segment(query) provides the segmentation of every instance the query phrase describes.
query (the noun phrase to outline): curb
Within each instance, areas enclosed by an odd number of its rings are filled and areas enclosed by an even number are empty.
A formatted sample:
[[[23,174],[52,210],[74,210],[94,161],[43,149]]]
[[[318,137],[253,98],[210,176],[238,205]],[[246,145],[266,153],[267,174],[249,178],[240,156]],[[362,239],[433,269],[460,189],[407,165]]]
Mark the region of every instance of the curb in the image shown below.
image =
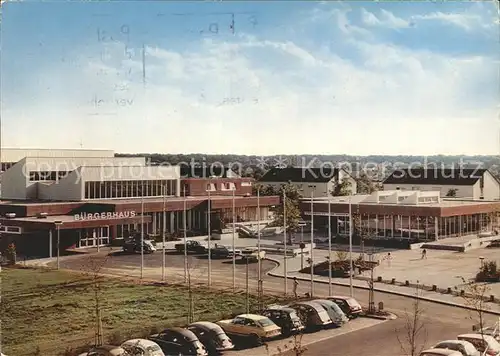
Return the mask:
[[[363,315],[360,317],[373,319],[380,320],[395,320],[398,318],[395,314],[391,313],[390,312],[388,316],[366,315]]]
[[[473,311],[477,311],[477,309],[466,305],[451,302],[428,297],[421,296],[417,296],[413,294],[388,290],[374,287],[373,290],[379,292],[389,294],[421,300],[438,304],[456,307]],[[500,316],[500,311],[483,310],[483,308],[482,312],[488,314]],[[284,279],[284,276],[271,271],[266,274],[272,277],[280,278]],[[347,283],[332,282],[332,285],[335,285],[347,287],[351,286]],[[368,290],[371,289],[367,286],[359,286],[353,285],[353,288],[358,289]],[[298,280],[310,282],[310,278],[307,278],[299,276],[295,276]],[[281,264],[278,260],[270,258],[265,258],[278,264],[277,268]],[[315,283],[328,284],[328,281],[318,280],[314,280]]]

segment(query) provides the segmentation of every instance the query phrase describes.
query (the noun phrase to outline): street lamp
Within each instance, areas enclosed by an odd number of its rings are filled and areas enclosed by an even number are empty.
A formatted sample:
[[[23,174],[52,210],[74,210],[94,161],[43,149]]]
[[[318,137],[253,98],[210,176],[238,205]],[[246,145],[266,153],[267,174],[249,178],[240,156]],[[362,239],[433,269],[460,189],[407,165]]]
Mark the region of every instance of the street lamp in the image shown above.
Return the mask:
[[[481,267],[482,269],[484,265],[484,257],[482,256],[479,257],[480,261]]]
[[[234,183],[231,183],[232,193],[232,246],[232,259],[233,271],[232,275],[233,283],[233,292],[237,291],[236,290],[236,265],[235,244],[235,236],[236,232],[235,221],[235,195],[236,187]]]
[[[258,242],[257,240],[258,256],[258,293],[259,297],[261,296],[262,292],[262,284],[261,275],[262,271],[261,254],[261,232],[260,225],[261,221],[260,200],[260,185],[258,185],[257,188],[257,218],[258,222],[257,231],[257,236]]]
[[[57,234],[57,268],[59,271],[60,265],[60,226],[64,223],[60,220],[57,220],[53,222],[56,226]]]
[[[165,278],[166,258],[165,254],[166,236],[166,202],[167,188],[167,184],[163,185],[163,195],[162,222],[163,227],[162,232],[162,241],[163,245],[162,250],[162,281],[165,282]]]

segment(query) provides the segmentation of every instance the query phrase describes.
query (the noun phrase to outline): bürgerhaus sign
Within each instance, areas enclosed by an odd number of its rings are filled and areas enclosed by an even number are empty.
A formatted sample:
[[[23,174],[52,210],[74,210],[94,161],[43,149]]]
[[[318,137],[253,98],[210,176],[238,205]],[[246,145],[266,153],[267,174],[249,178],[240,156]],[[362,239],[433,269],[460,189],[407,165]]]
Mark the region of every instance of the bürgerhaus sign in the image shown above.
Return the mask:
[[[134,211],[127,211],[123,212],[115,212],[93,213],[83,213],[74,215],[74,219],[77,220],[90,220],[111,219],[128,218],[132,218],[136,216],[136,212]]]

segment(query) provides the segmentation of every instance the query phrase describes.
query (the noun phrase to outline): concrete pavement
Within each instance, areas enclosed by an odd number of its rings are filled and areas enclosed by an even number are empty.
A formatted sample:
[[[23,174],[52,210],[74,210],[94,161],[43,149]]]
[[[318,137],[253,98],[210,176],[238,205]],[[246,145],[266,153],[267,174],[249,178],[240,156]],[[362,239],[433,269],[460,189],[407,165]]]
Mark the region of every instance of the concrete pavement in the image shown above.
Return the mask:
[[[420,250],[400,250],[391,252],[392,258],[387,259],[387,253],[375,255],[375,260],[380,260],[380,266],[376,267],[374,274],[376,282],[378,276],[390,281],[393,277],[397,281],[395,285],[384,283],[375,283],[375,290],[388,292],[404,296],[414,296],[417,291],[415,286],[406,287],[397,283],[408,280],[411,285],[417,284],[431,287],[433,284],[442,289],[450,288],[457,293],[464,287],[460,275],[466,279],[473,278],[480,264],[480,256],[486,260],[494,259],[499,250],[494,249],[482,249],[461,253],[446,251],[428,251],[426,259],[422,259]],[[463,307],[468,307],[471,303],[470,299],[451,294],[447,294],[420,289],[418,293],[421,298]],[[310,282],[310,274],[299,273],[301,266],[301,257],[287,258],[288,278],[296,277],[306,283]],[[279,266],[270,272],[271,276],[284,277],[284,262],[282,256],[268,256],[278,262]],[[367,289],[369,285],[367,279],[370,272],[364,272],[364,278],[353,278],[353,287]],[[500,299],[500,282],[488,285],[485,296],[493,295]],[[329,251],[314,250],[314,263],[325,261]],[[488,302],[484,304],[486,310],[500,314],[500,305],[497,301],[492,303]],[[349,286],[349,278],[332,278],[332,284]],[[328,283],[328,277],[314,276],[315,281],[321,283]],[[358,257],[359,253],[353,253],[353,260]],[[332,259],[336,258],[335,252],[332,252]]]

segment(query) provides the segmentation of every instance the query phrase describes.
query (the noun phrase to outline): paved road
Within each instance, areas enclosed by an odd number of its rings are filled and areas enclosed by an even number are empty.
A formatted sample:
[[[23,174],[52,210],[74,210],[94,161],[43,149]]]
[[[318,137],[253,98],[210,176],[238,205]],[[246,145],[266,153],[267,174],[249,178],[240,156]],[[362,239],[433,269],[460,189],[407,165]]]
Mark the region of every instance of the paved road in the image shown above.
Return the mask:
[[[413,310],[413,299],[402,297],[381,292],[376,292],[375,297],[376,303],[382,301],[387,309],[397,314],[399,319],[359,330],[323,341],[308,345],[308,350],[304,355],[354,355],[367,354],[381,356],[402,356],[401,348],[397,339],[395,330],[404,328],[405,316]],[[429,346],[443,339],[454,338],[460,333],[470,331],[478,316],[473,312],[458,308],[422,301],[419,306],[423,311],[424,321],[427,331],[426,345]],[[107,270],[138,276],[138,268],[140,264],[140,255],[118,255],[109,259]],[[232,261],[213,261],[213,284],[222,289],[230,289],[232,285]],[[145,255],[145,266],[144,272],[146,278],[161,279],[161,254]],[[283,279],[266,276],[264,280],[264,291],[268,294],[282,294],[284,290]],[[183,256],[167,255],[169,263],[168,271],[170,277],[173,271],[177,271],[179,280],[182,276]],[[88,256],[78,256],[66,259],[61,262],[63,268],[80,269],[88,260]],[[245,285],[245,265],[237,265],[237,284],[240,289]],[[354,289],[354,297],[364,305],[368,305],[368,294],[366,290]],[[328,286],[324,284],[314,283],[315,296],[326,296],[328,292]],[[257,290],[256,275],[257,264],[253,264],[250,285],[252,292]],[[349,287],[333,286],[333,294],[349,295]],[[307,282],[299,282],[298,294],[309,292],[311,285]],[[200,269],[204,271],[206,260],[195,258],[191,261],[200,261]],[[485,317],[491,325],[497,318],[489,315]],[[288,293],[292,294],[293,282],[288,281]],[[206,274],[199,278],[199,283],[206,283]],[[266,262],[266,270],[272,268],[271,262]],[[404,331],[400,331],[399,336],[403,338]]]

